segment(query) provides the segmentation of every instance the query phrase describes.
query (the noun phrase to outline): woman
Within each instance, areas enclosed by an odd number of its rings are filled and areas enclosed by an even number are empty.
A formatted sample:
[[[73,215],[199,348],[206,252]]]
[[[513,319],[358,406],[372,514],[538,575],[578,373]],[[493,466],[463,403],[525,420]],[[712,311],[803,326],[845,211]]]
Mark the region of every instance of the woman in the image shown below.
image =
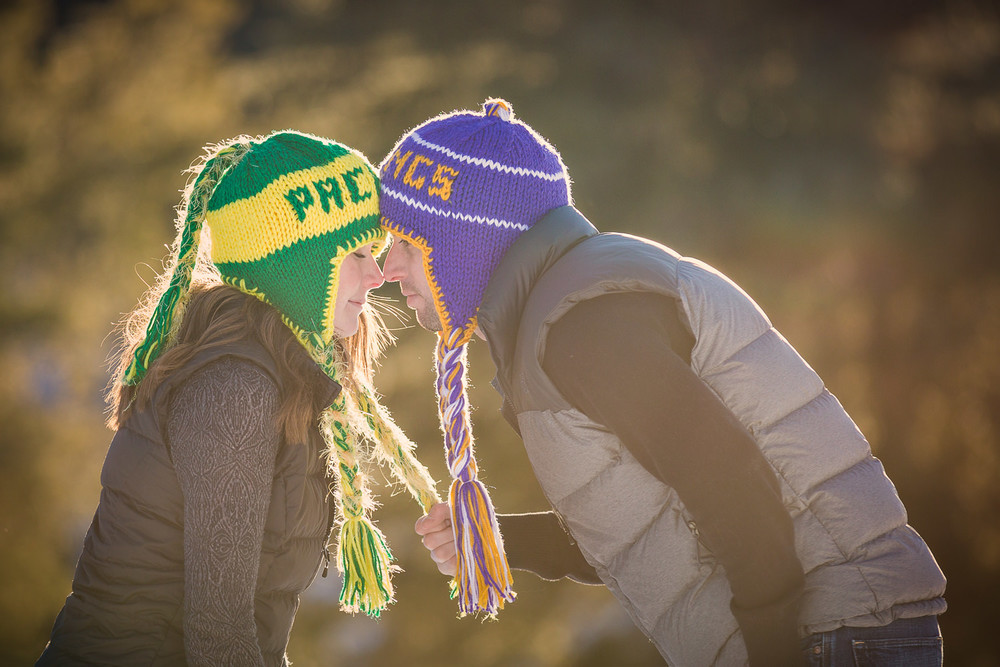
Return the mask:
[[[412,445],[380,407],[370,387],[373,364],[389,337],[366,295],[383,280],[375,258],[386,240],[378,222],[378,178],[364,156],[335,142],[291,131],[254,139],[243,137],[211,148],[186,189],[171,266],[123,324],[124,347],[108,397],[110,426],[116,431],[102,471],[102,495],[68,597],[38,664],[148,665],[153,664],[287,664],[285,650],[299,595],[330,560],[326,546],[337,514],[329,497],[333,479],[341,524],[337,559],[344,578],[342,607],[376,616],[392,599],[389,554],[381,534],[367,519],[368,501],[356,436],[365,436],[425,510],[439,500],[432,479],[411,453]]]

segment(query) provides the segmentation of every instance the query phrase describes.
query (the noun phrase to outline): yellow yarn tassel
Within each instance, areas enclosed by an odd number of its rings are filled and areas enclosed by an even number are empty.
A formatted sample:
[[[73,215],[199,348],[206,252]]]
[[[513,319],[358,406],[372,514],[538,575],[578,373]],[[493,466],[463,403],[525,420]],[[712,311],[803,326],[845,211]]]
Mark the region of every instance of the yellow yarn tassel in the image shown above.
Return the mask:
[[[392,570],[399,569],[391,565],[392,558],[382,533],[365,517],[351,517],[346,520],[340,530],[337,559],[339,569],[343,578],[343,587],[339,598],[344,610],[353,613],[361,611],[373,618],[379,617],[381,613],[395,598],[390,576]]]
[[[336,496],[339,508],[344,518],[337,545],[337,565],[343,579],[340,600],[343,610],[352,613],[359,611],[376,618],[394,599],[390,576],[393,569],[391,565],[392,557],[383,534],[366,518],[366,485],[356,460],[357,452],[353,435],[342,419],[348,411],[343,392],[330,408],[324,411],[321,417],[321,431],[330,446],[330,454],[338,460],[339,486]]]

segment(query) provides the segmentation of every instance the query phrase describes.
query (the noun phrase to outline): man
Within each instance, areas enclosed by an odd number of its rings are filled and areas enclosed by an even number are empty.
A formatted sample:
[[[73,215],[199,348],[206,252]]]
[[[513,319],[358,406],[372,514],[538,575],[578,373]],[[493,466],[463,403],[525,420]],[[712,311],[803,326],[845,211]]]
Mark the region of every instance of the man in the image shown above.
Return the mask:
[[[421,327],[438,331],[438,391],[451,464],[460,449],[475,478],[462,385],[464,344],[475,334],[486,340],[498,371],[494,385],[503,396],[505,416],[520,433],[539,482],[554,510],[547,514],[500,517],[513,568],[533,570],[546,578],[599,576],[671,665],[796,664],[804,660],[853,660],[852,651],[879,649],[875,664],[940,663],[942,647],[936,616],[945,610],[945,579],[923,540],[910,528],[895,489],[854,423],[816,375],[744,292],[715,269],[648,240],[620,234],[601,234],[572,207],[568,174],[556,150],[514,115],[503,100],[488,100],[482,113],[458,112],[433,118],[405,135],[381,166],[383,224],[395,239],[384,265],[385,280],[398,282]],[[477,550],[468,548],[466,506],[454,500],[451,507],[437,506],[415,526],[442,572],[468,578]],[[470,478],[468,471],[452,463],[456,488]],[[487,497],[480,518],[493,518]],[[455,447],[455,429],[469,442]]]

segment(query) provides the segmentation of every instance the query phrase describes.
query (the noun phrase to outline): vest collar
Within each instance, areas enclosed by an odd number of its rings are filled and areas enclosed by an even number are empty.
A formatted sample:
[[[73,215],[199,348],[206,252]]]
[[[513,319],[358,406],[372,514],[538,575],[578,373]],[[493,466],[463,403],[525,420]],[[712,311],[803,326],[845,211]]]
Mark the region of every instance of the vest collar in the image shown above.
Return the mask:
[[[342,390],[342,386],[337,382],[326,375],[317,363],[313,369],[311,382],[314,398],[314,403],[317,411],[321,411],[332,404],[337,398]]]
[[[487,285],[477,318],[478,324],[488,343],[493,360],[498,370],[497,381],[501,381],[503,370],[508,367],[514,351],[521,315],[528,298],[538,278],[570,249],[582,240],[598,234],[598,230],[571,205],[551,210],[522,235],[506,252]]]

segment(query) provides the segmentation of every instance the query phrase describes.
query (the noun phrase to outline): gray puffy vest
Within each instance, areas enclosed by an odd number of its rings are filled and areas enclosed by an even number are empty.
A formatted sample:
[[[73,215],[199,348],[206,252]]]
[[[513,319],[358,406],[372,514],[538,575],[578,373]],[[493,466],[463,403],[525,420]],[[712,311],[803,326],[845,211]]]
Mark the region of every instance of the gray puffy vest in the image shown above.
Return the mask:
[[[50,643],[38,665],[96,664],[103,665],[185,665],[183,636],[184,570],[183,541],[183,498],[164,436],[170,391],[197,369],[227,354],[247,360],[265,369],[280,389],[282,382],[268,353],[256,343],[247,342],[205,350],[162,382],[147,409],[131,414],[113,438],[103,467],[101,498],[76,569],[72,591],[56,621]],[[282,443],[277,457],[268,516],[266,521],[255,600],[255,616],[259,643],[266,665],[282,665],[300,593],[313,581],[321,564],[330,529],[325,468],[320,457],[322,438],[315,428],[308,443]]]
[[[695,337],[691,366],[751,434],[775,472],[795,530],[796,550],[807,578],[799,624],[802,636],[843,626],[879,626],[892,621],[944,612],[945,579],[923,540],[907,525],[906,511],[863,435],[822,381],[771,324],[756,304],[737,286],[711,267],[647,240],[620,234],[600,234],[570,206],[551,213],[517,240],[490,281],[479,318],[498,368],[497,384],[505,399],[505,412],[513,413],[538,480],[553,507],[564,519],[582,552],[637,624],[673,666],[738,665],[747,663],[746,647],[729,607],[732,595],[724,570],[697,539],[697,526],[676,493],[641,466],[611,431],[574,409],[558,392],[541,368],[548,328],[575,303],[611,292],[644,291],[670,296],[679,304],[678,312]]]

